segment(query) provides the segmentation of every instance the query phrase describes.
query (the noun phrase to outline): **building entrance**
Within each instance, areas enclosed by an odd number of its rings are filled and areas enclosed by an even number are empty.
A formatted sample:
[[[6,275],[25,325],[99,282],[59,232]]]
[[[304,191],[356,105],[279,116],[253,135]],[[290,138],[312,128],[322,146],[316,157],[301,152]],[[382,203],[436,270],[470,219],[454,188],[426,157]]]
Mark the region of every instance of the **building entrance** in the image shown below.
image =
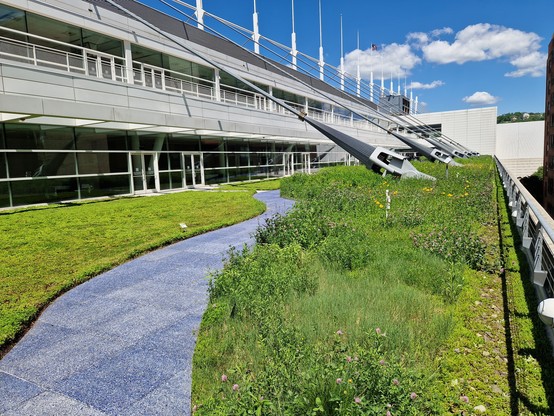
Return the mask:
[[[157,159],[157,153],[131,153],[132,168],[133,186],[134,193],[146,193],[159,191],[159,179]]]

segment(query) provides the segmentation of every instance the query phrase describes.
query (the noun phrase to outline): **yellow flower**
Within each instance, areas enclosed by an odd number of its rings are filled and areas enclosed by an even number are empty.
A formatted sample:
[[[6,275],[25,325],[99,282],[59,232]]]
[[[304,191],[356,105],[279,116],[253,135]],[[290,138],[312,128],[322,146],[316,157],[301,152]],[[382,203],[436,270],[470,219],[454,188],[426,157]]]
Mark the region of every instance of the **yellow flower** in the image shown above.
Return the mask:
[[[352,379],[348,379],[348,383],[353,383],[353,380]]]
[[[383,204],[379,204],[379,207],[382,208],[384,207]]]
[[[447,196],[450,197],[454,196],[453,195],[449,193]]]

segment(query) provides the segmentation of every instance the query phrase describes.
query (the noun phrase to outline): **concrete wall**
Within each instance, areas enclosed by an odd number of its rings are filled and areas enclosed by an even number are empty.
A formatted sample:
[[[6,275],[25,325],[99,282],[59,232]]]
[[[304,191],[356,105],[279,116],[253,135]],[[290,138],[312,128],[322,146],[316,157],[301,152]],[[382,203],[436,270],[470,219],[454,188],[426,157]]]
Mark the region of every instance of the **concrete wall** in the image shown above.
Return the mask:
[[[482,154],[487,154],[491,155],[495,153],[497,108],[495,107],[490,107],[486,108],[480,108],[454,111],[418,114],[416,117],[425,124],[440,124],[444,135],[467,147],[471,150],[476,151]]]
[[[514,174],[519,177],[527,176],[535,172],[539,167],[543,165],[544,141],[544,121],[536,121],[532,122],[506,123],[497,125],[496,157]]]

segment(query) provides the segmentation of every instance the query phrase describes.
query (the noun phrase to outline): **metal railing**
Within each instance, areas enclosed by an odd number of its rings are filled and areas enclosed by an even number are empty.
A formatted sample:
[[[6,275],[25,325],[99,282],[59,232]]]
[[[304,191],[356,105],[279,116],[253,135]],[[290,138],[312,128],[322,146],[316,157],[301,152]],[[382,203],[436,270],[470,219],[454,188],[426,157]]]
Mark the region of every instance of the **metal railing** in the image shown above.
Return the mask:
[[[506,192],[508,197],[511,216],[521,235],[522,241],[522,247],[528,256],[530,261],[531,273],[533,281],[538,290],[539,300],[554,297],[554,230],[553,226],[554,222],[550,216],[525,188],[518,179],[507,170],[497,158],[496,164]]]
[[[45,67],[123,83],[128,83],[128,77],[132,77],[131,82],[136,85],[223,102],[227,104],[282,114],[292,114],[287,110],[269,101],[266,97],[258,93],[223,84],[219,85],[219,92],[214,81],[135,61],[131,63],[132,69],[128,69],[125,58],[23,32],[0,26],[0,58],[41,67]],[[373,126],[366,121],[353,119],[352,115],[346,115],[294,102],[285,102],[302,111],[306,110],[311,117],[325,123],[358,128],[366,130],[374,130]]]
[[[0,51],[0,58],[21,62],[37,66],[52,68],[80,74],[122,82],[126,82],[126,72],[125,59],[120,57],[53,40],[39,36],[25,33],[6,28],[0,27]],[[35,42],[23,41],[4,36],[14,32],[19,36],[23,36]],[[71,49],[71,52],[63,49]]]

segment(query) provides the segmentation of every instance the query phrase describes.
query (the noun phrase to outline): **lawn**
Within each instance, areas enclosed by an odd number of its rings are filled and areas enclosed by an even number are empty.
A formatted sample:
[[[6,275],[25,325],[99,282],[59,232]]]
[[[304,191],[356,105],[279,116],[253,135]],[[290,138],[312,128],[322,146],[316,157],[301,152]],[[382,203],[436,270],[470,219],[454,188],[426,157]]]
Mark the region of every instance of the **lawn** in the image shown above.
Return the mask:
[[[440,414],[552,414],[552,358],[528,305],[536,305],[519,271],[525,267],[514,253],[514,242],[507,218],[505,203],[492,158],[482,157],[464,161],[464,167],[444,169],[444,165],[417,162],[417,168],[436,177],[436,181],[408,180],[379,176],[361,167],[341,167],[325,169],[314,175],[296,175],[281,181],[281,193],[298,201],[288,216],[272,218],[256,235],[257,245],[252,251],[231,252],[224,270],[213,274],[210,289],[210,302],[202,321],[193,362],[192,404],[196,414],[217,415],[240,414],[417,415]],[[391,200],[387,210],[387,192]]]
[[[53,205],[0,212],[0,248],[2,255],[0,266],[0,351],[5,351],[35,318],[44,307],[61,293],[105,270],[148,251],[181,239],[248,219],[263,212],[264,205],[252,197],[253,189],[274,188],[273,180],[269,185],[263,181],[245,188],[236,187],[240,192],[185,192],[138,198],[121,198],[82,203]],[[179,224],[184,222],[188,227],[184,233]]]

